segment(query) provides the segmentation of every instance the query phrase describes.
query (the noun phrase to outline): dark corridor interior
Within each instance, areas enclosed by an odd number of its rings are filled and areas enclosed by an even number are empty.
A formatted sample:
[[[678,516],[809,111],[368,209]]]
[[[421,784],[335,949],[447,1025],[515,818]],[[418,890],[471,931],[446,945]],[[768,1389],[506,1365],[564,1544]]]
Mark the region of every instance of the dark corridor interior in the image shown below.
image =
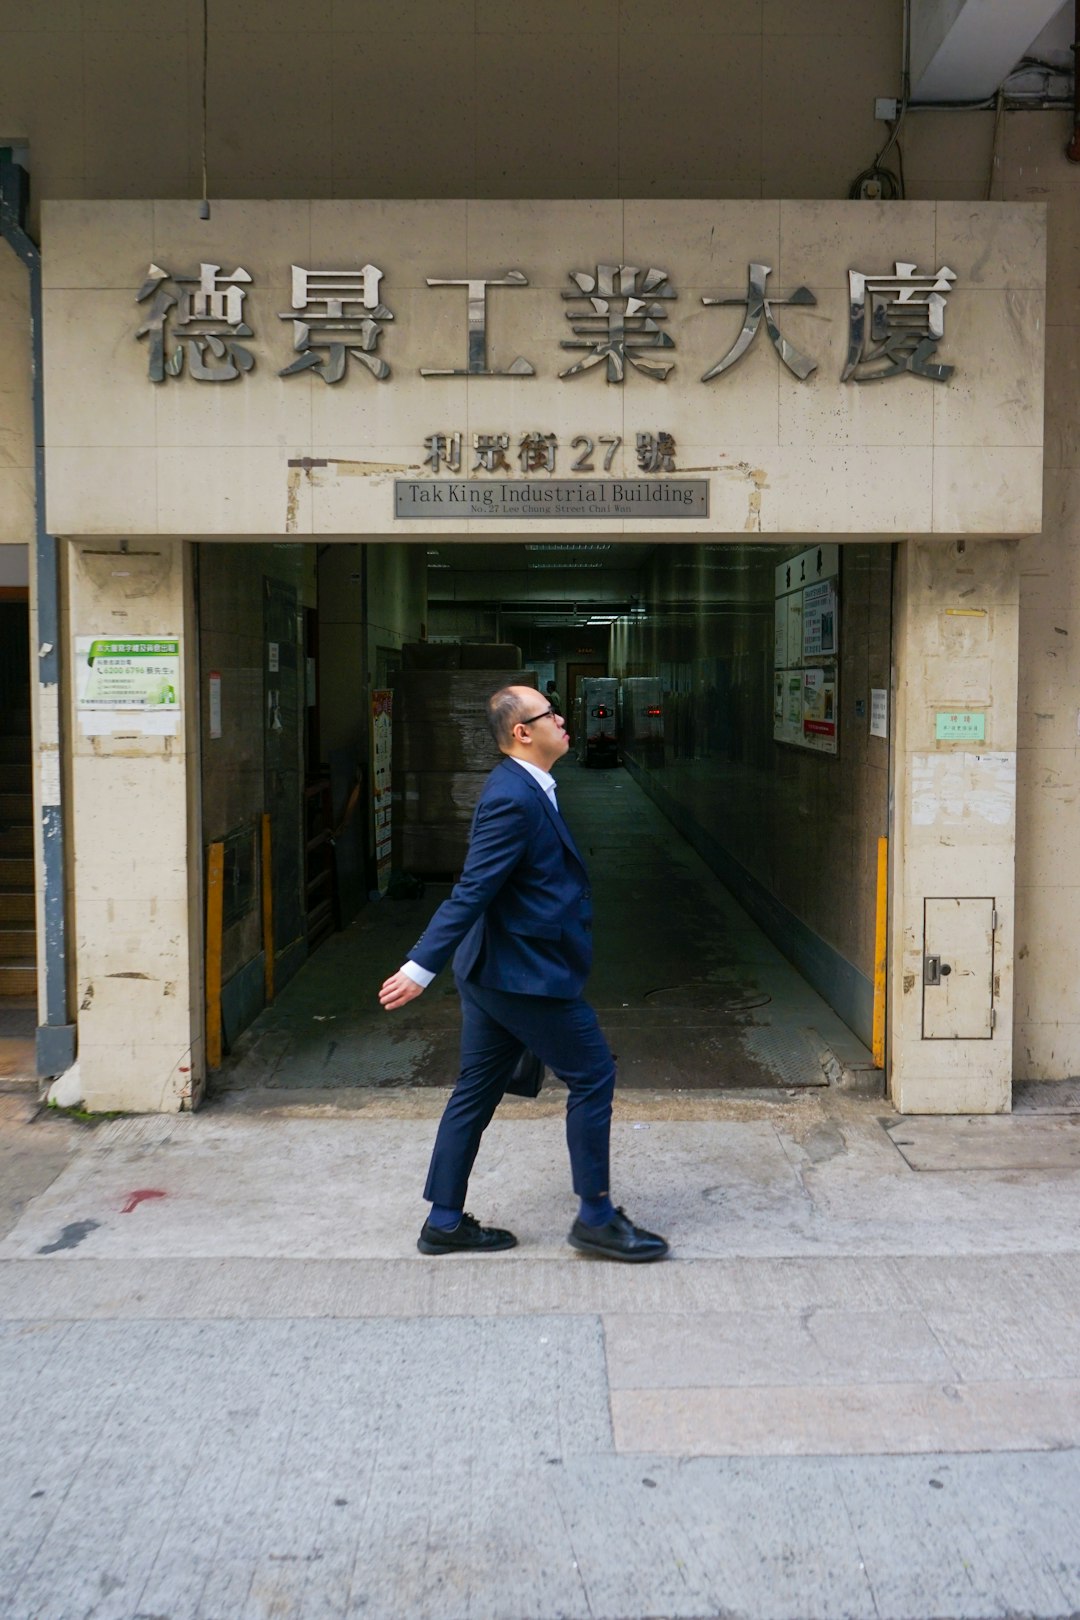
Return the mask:
[[[560,800],[589,859],[597,908],[597,962],[589,993],[603,1012],[625,1085],[685,1088],[821,1083],[821,1050],[844,1048],[859,1067],[871,1038],[877,842],[887,832],[888,742],[872,722],[889,690],[892,558],[889,546],[857,543],[810,548],[767,544],[607,542],[592,540],[472,543],[306,547],[246,548],[248,568],[291,572],[304,643],[286,655],[284,628],[263,652],[262,682],[249,678],[254,724],[260,705],[277,721],[273,766],[250,751],[251,783],[258,794],[273,780],[280,795],[288,748],[299,761],[308,805],[322,772],[326,842],[351,871],[353,901],[316,953],[300,907],[280,957],[276,1001],[262,1009],[255,860],[249,861],[251,902],[232,925],[247,938],[228,1013],[220,1087],[329,1088],[451,1083],[457,1012],[450,975],[393,1021],[377,1010],[377,984],[399,964],[462,863],[472,805],[496,752],[484,732],[480,688],[519,678],[560,694],[576,747],[560,767]],[[393,692],[392,855],[379,874],[374,860],[372,692],[377,680]],[[236,583],[203,606],[204,658],[220,663],[235,634]],[[607,770],[585,745],[596,714],[614,712],[617,737]],[[308,723],[291,726],[279,691],[287,660]],[[214,548],[218,587],[231,584],[222,548]],[[215,795],[229,801],[230,781],[219,773]],[[484,673],[492,651],[501,667]]]
[[[570,754],[558,768],[560,805],[589,864],[594,900],[595,968],[587,991],[618,1060],[620,1087],[669,1090],[789,1088],[824,1084],[831,1060],[853,1069],[871,1067],[866,1048],[769,940],[625,770],[585,770]],[[385,1014],[377,1003],[378,984],[401,964],[449,887],[435,883],[419,898],[389,900],[367,907],[350,927],[332,938],[251,1026],[218,1076],[218,1091],[296,1093],[307,1103],[326,1101],[351,1088],[446,1087],[455,1082],[460,1014],[452,974],[446,970],[416,1002],[397,1013]]]

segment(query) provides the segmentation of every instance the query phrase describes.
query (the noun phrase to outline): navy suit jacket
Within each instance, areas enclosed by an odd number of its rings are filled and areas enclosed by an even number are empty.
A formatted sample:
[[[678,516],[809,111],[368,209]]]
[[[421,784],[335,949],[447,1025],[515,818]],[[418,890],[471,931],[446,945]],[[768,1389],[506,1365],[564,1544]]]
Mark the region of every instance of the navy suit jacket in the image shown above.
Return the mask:
[[[537,996],[573,998],[581,993],[592,962],[592,905],[587,870],[564,821],[537,780],[507,756],[488,776],[474,813],[467,856],[460,880],[437,911],[408,958],[435,973],[454,955],[455,975],[490,988]]]

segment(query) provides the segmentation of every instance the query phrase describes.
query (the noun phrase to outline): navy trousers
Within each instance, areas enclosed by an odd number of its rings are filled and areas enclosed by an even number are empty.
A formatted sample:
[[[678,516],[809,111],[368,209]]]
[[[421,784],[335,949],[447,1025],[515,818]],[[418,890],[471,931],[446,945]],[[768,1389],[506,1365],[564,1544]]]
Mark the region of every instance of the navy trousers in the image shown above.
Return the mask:
[[[484,987],[458,978],[462,1010],[461,1071],[440,1123],[424,1192],[426,1200],[453,1209],[464,1208],[468,1182],[483,1131],[490,1122],[523,1049],[531,1049],[568,1087],[566,1130],[574,1192],[592,1200],[609,1191],[609,1146],[615,1064],[593,1009],[581,998],[567,999],[524,995]]]

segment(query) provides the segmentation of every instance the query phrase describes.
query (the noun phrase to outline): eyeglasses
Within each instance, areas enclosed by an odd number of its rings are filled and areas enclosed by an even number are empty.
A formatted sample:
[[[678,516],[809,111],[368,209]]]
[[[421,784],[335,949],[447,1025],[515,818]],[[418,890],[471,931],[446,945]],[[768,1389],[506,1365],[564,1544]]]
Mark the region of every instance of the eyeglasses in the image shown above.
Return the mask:
[[[538,714],[531,717],[524,717],[518,720],[515,724],[526,725],[530,725],[549,717],[554,717],[555,713],[553,707],[549,706],[547,709]]]

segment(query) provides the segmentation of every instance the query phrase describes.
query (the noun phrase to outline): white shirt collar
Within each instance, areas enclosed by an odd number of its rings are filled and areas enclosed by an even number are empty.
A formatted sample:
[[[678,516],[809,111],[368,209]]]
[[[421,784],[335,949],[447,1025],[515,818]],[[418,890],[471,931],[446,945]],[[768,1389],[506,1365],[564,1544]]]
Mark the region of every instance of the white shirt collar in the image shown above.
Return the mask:
[[[515,764],[519,766],[534,778],[547,793],[553,794],[556,786],[556,781],[553,775],[530,762],[514,756],[507,756]]]

